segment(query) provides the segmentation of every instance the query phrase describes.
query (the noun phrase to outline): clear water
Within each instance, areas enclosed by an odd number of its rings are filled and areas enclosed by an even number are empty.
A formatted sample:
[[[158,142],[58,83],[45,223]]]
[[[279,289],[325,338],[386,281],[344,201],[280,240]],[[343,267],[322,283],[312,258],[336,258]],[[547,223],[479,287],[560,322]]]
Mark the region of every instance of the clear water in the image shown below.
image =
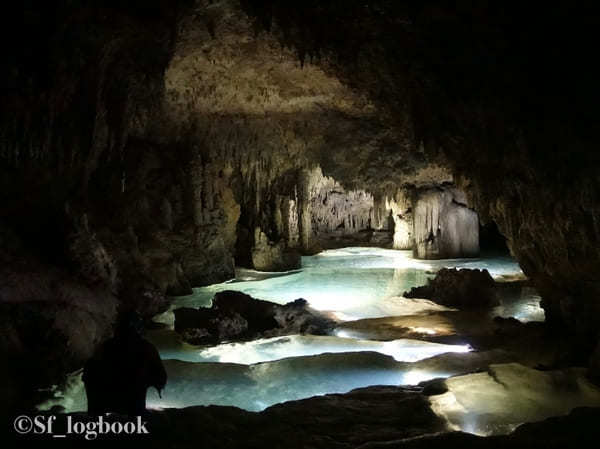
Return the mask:
[[[209,307],[215,292],[227,290],[241,291],[254,297],[282,304],[302,297],[316,310],[333,312],[338,319],[347,320],[402,315],[407,314],[407,301],[401,296],[405,291],[424,284],[440,268],[486,268],[493,277],[522,274],[518,264],[509,257],[424,261],[412,259],[412,252],[374,248],[346,248],[324,251],[318,255],[302,257],[302,269],[284,274],[278,273],[271,276],[251,270],[239,270],[236,280],[195,289],[193,294],[176,300],[173,307]]]
[[[228,343],[210,347],[199,347],[182,342],[170,331],[160,331],[149,334],[149,338],[159,349],[163,359],[174,359],[190,362],[204,362],[231,363],[248,365],[279,360],[292,357],[311,356],[328,353],[377,352],[391,357],[395,360],[401,362],[413,362],[444,353],[453,352],[469,352],[469,345],[454,345],[434,343],[425,341],[408,339],[401,339],[389,341],[378,341],[330,336],[297,335],[260,339],[248,342]]]
[[[206,347],[193,346],[181,341],[171,327],[148,333],[148,337],[157,347],[168,371],[169,381],[161,399],[154,391],[149,391],[148,402],[151,407],[182,407],[192,405],[231,405],[254,411],[261,410],[276,403],[330,393],[341,393],[365,386],[412,384],[436,377],[447,377],[454,373],[419,369],[419,361],[442,353],[470,351],[469,345],[447,345],[406,339],[381,342],[339,334],[334,336],[303,336],[297,335]],[[522,274],[516,262],[508,257],[422,261],[412,259],[410,252],[370,248],[350,248],[328,251],[302,259],[302,269],[286,273],[262,273],[251,270],[239,270],[235,280],[193,290],[194,294],[176,299],[172,307],[209,307],[215,293],[224,290],[237,290],[258,298],[282,304],[304,297],[314,309],[332,312],[339,320],[346,320],[418,314],[447,309],[425,300],[403,298],[402,293],[412,287],[424,284],[438,269],[445,267],[470,268],[486,268],[495,277]],[[79,376],[74,376],[65,392],[57,392],[57,399],[48,402],[42,408],[58,404],[70,411],[85,410],[85,397]],[[532,294],[502,304],[497,311],[505,316],[520,314],[523,319],[539,319],[539,298]],[[156,319],[172,325],[173,313],[168,312]]]
[[[163,360],[168,376],[168,383],[160,398],[154,389],[148,389],[147,406],[153,408],[184,407],[198,405],[212,405],[235,406],[251,411],[259,411],[277,403],[332,393],[344,393],[353,389],[373,385],[391,385],[414,384],[437,377],[446,377],[458,373],[420,368],[417,363],[398,362],[391,356],[372,352],[359,352],[328,353],[311,356],[295,356],[269,362],[247,365],[243,364],[206,362],[197,363],[178,360]],[[81,373],[74,373],[64,391],[55,391],[55,397],[40,406],[40,410],[48,410],[54,406],[62,406],[68,412],[85,411],[87,407]]]
[[[243,365],[223,363],[193,363],[170,360],[164,361],[170,378],[161,400],[153,389],[148,392],[148,406],[156,408],[183,407],[201,404],[230,405],[253,411],[259,411],[276,403],[333,393],[344,393],[356,388],[372,385],[391,385],[412,384],[437,377],[448,377],[449,373],[412,369],[410,363],[397,362],[391,357],[375,352],[356,352],[293,357],[266,363]]]
[[[335,336],[290,336],[256,340],[251,342],[223,344],[211,347],[198,347],[181,342],[171,330],[153,332],[150,337],[160,350],[163,358],[189,362],[181,365],[170,361],[172,379],[177,379],[179,387],[165,393],[164,400],[154,397],[151,402],[156,406],[207,404],[235,405],[250,410],[256,410],[278,402],[309,397],[318,394],[346,392],[354,388],[380,384],[413,384],[429,378],[451,375],[447,373],[411,369],[409,364],[444,353],[470,351],[469,345],[447,345],[406,339],[383,342],[351,337],[339,333]],[[302,258],[302,269],[286,273],[267,273],[244,269],[237,270],[235,280],[195,289],[193,294],[176,300],[173,307],[210,307],[214,293],[225,290],[235,290],[280,304],[304,297],[314,309],[333,313],[339,320],[350,320],[419,314],[448,309],[426,300],[403,298],[402,293],[415,286],[423,285],[440,268],[486,268],[494,278],[523,275],[518,264],[510,257],[494,257],[425,261],[412,259],[411,252],[371,248],[346,248],[326,251],[316,255]],[[539,318],[539,298],[532,294],[505,302],[493,312],[503,316],[518,316],[525,320]],[[167,313],[161,319],[168,323],[172,322],[172,314]]]
[[[492,310],[493,316],[500,316],[506,318],[513,317],[522,322],[537,321],[545,321],[545,315],[544,310],[540,307],[541,298],[533,288],[525,288],[520,292],[515,294],[514,296],[501,299],[501,304]]]

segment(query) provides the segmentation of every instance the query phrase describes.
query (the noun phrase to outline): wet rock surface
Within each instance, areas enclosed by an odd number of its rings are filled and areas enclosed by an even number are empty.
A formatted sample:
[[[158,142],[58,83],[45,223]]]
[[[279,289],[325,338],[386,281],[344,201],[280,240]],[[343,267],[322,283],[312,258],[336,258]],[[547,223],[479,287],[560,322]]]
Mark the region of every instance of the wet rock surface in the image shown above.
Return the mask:
[[[455,447],[468,448],[556,448],[595,447],[600,434],[596,424],[600,416],[600,408],[577,408],[565,416],[549,418],[539,422],[523,424],[508,435],[483,437],[461,432],[449,431],[442,420],[430,411],[426,398],[419,393],[419,389],[409,389],[394,387],[371,387],[340,395],[331,395],[294,402],[270,408],[260,413],[253,413],[230,407],[192,407],[151,412],[147,419],[150,436],[99,436],[96,441],[86,441],[80,438],[70,438],[62,440],[37,438],[10,433],[5,441],[9,447],[78,447],[84,442],[94,447],[104,447],[108,444],[142,444],[146,447],[157,448],[168,446],[183,447],[253,448],[267,446],[277,448],[441,448]],[[73,419],[84,421],[91,419],[82,414],[72,414]],[[127,421],[124,417],[107,417],[107,421]],[[56,427],[64,426],[64,416],[59,416]]]
[[[435,277],[429,280],[427,285],[413,288],[408,292],[403,293],[408,298],[425,298],[430,299],[442,305],[461,308],[478,308],[494,306],[499,304],[499,298],[496,285],[493,279],[487,270],[472,269],[448,269],[444,268],[437,272]]]
[[[497,365],[490,365],[487,371],[483,372],[454,377],[444,380],[448,391],[440,395],[430,397],[432,407],[440,416],[444,416],[452,428],[482,435],[499,434],[507,434],[521,423],[545,419],[551,416],[567,415],[573,408],[584,406],[600,406],[600,390],[586,378],[585,368],[573,368],[560,370],[542,371],[530,368],[514,363]]]
[[[200,344],[247,340],[263,337],[303,333],[321,335],[325,334],[333,328],[334,323],[330,318],[310,308],[305,300],[299,299],[284,305],[279,305],[268,301],[258,300],[239,292],[230,291],[216,293],[211,307],[198,309],[186,308],[175,309],[175,329],[182,337],[186,341],[193,344]]]

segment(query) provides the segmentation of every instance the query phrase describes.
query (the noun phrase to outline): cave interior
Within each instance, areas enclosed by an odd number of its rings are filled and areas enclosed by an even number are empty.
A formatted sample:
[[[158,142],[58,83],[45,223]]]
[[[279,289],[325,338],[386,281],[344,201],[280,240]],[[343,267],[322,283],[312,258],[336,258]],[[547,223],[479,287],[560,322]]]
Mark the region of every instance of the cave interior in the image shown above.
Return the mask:
[[[600,439],[600,182],[597,124],[600,74],[592,61],[600,18],[593,2],[554,1],[541,7],[530,2],[347,0],[31,0],[7,7],[2,22],[4,64],[0,112],[0,344],[4,361],[0,376],[5,447],[36,444],[78,447],[84,435],[69,434],[64,440],[19,431],[15,416],[89,419],[81,368],[115,332],[119,320],[133,312],[143,320],[144,337],[157,348],[169,379],[162,395],[150,387],[147,398],[150,435],[93,436],[100,446],[111,439],[152,447],[308,447],[312,448],[439,447],[587,447]]]

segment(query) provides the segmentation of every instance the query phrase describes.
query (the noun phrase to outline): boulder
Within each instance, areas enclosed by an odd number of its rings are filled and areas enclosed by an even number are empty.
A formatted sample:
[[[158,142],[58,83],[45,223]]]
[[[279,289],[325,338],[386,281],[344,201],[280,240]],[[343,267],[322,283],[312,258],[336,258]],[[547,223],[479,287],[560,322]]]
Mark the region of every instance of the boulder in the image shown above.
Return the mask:
[[[409,291],[404,293],[404,296],[408,298],[423,298],[430,299],[442,305],[451,307],[466,308],[491,307],[499,304],[498,294],[495,282],[487,270],[471,269],[450,269],[444,268],[437,272],[435,278],[429,280],[428,284],[423,286],[413,288]]]
[[[228,341],[240,341],[258,338],[294,334],[309,334],[322,335],[327,333],[333,326],[334,322],[319,312],[310,308],[306,300],[298,299],[285,305],[281,305],[266,301],[255,299],[243,293],[234,291],[225,291],[215,294],[211,308],[179,308],[174,311],[175,317],[175,330],[182,335],[183,339],[192,344],[212,344]]]

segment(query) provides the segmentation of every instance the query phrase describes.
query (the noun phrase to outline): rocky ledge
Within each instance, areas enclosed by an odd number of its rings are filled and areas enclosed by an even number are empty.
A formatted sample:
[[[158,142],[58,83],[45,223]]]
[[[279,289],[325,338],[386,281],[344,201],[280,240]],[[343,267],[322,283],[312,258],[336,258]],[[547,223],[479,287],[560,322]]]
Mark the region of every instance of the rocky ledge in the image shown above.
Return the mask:
[[[499,302],[496,285],[493,279],[487,270],[469,269],[460,269],[460,270],[444,268],[437,272],[435,278],[429,280],[427,285],[413,288],[408,292],[403,293],[406,298],[421,298],[430,299],[442,305],[461,308],[465,307],[469,308],[474,307],[487,307],[497,305]]]
[[[254,413],[231,407],[194,407],[151,411],[147,417],[148,435],[135,436],[121,435],[116,436],[100,435],[90,442],[75,436],[59,440],[44,436],[10,433],[5,447],[51,447],[81,447],[83,441],[86,446],[103,447],[116,443],[155,448],[173,447],[250,448],[266,447],[279,448],[322,448],[331,449],[362,448],[447,448],[451,447],[472,448],[543,448],[594,447],[600,437],[600,429],[597,425],[600,414],[600,408],[579,407],[564,416],[549,418],[538,422],[523,424],[507,435],[483,437],[461,432],[448,430],[444,421],[430,410],[427,388],[370,387],[339,395],[327,395],[273,406],[260,413]],[[72,420],[86,422],[93,419],[84,414],[72,414]],[[59,415],[54,428],[59,429],[65,424],[66,415]],[[105,418],[109,422],[128,419],[112,415]]]
[[[267,301],[255,299],[248,295],[234,291],[225,291],[215,294],[211,308],[180,308],[175,310],[175,329],[186,342],[193,344],[214,344],[226,341],[241,341],[259,338],[295,334],[305,334],[326,335],[333,327],[335,322],[323,314],[309,307],[307,301],[303,299],[298,299],[284,305],[277,304]]]

